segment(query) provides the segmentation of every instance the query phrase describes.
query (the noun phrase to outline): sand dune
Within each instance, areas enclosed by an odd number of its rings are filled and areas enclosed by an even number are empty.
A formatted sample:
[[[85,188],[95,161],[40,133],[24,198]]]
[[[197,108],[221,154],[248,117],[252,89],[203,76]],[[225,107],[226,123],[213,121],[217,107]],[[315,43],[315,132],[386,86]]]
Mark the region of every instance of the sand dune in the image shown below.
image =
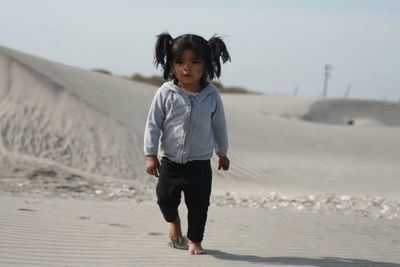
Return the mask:
[[[377,101],[355,100],[342,100],[335,99],[329,100],[319,101],[313,104],[307,114],[303,115],[302,118],[308,121],[338,125],[373,126],[385,126],[400,127],[400,105],[397,103],[390,103]]]
[[[146,108],[154,92],[154,88],[149,86],[81,69],[75,68],[41,59],[5,48],[0,48],[0,72],[2,84],[0,90],[1,100],[0,117],[2,122],[1,127],[1,154],[13,162],[46,161],[55,162],[64,166],[94,174],[113,177],[136,178],[143,177],[142,169],[136,166],[143,163],[142,147],[142,129],[145,122]]]
[[[223,95],[228,120],[232,165],[231,172],[215,172],[215,193],[235,192],[245,194],[249,193],[277,191],[292,194],[303,194],[328,192],[342,194],[387,196],[393,199],[400,199],[400,192],[395,189],[399,182],[400,134],[399,104],[374,101],[352,100],[324,100],[305,98],[249,95]],[[131,179],[142,183],[152,181],[144,172],[142,151],[143,129],[149,104],[156,88],[146,85],[53,62],[10,49],[0,47],[0,84],[1,154],[0,161],[7,163],[29,162],[54,163],[93,175]],[[346,125],[349,120],[353,120],[353,126]]]
[[[230,172],[219,172],[214,167],[214,183],[210,213],[204,245],[209,254],[193,259],[184,252],[168,249],[165,226],[154,200],[154,185],[156,180],[145,173],[142,150],[143,130],[150,101],[157,88],[127,80],[53,62],[0,46],[0,266],[189,266],[245,266],[252,265],[277,266],[400,266],[399,249],[400,187],[400,138],[399,104],[376,101],[304,98],[251,95],[223,95],[229,130],[231,167]]]
[[[367,194],[387,196],[399,199],[399,195],[393,186],[398,183],[398,174],[400,170],[397,164],[400,154],[400,141],[397,137],[400,133],[400,127],[363,127],[343,125],[333,125],[325,123],[313,123],[304,120],[303,116],[312,112],[312,106],[325,102],[317,99],[308,99],[285,97],[225,95],[224,99],[228,117],[230,137],[232,146],[231,155],[233,163],[230,176],[234,180],[258,183],[261,185],[253,189],[257,191],[267,188],[273,191],[283,191],[292,193],[303,192],[311,193],[320,192],[335,192],[343,194],[352,194],[363,195]],[[375,104],[379,106],[385,103],[365,101],[368,105]],[[393,104],[393,112],[398,109],[399,104]],[[240,188],[246,187],[241,183]],[[384,111],[381,116],[385,116]]]

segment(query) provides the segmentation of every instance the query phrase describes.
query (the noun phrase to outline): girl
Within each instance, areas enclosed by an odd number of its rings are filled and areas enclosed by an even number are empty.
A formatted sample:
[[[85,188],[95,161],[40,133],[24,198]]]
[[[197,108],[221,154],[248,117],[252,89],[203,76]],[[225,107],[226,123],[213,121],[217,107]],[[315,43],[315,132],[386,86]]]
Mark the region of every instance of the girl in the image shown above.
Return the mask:
[[[201,246],[206,222],[211,190],[211,180],[212,176],[210,162],[214,150],[218,157],[218,169],[228,170],[230,162],[227,156],[228,144],[226,125],[223,105],[218,91],[215,86],[209,83],[215,76],[219,78],[221,71],[220,58],[223,63],[231,59],[223,41],[218,37],[213,37],[208,41],[198,35],[190,34],[184,34],[174,39],[167,33],[161,33],[157,38],[154,60],[156,67],[161,66],[163,70],[163,76],[166,81],[157,91],[151,104],[146,124],[144,142],[144,150],[146,157],[146,169],[149,174],[159,177],[156,192],[159,206],[164,218],[168,223],[170,243],[174,248],[187,248],[192,255],[205,253]],[[178,211],[182,190],[188,210],[188,227],[187,236],[189,243],[182,235],[181,226]],[[162,156],[160,164],[157,155]]]

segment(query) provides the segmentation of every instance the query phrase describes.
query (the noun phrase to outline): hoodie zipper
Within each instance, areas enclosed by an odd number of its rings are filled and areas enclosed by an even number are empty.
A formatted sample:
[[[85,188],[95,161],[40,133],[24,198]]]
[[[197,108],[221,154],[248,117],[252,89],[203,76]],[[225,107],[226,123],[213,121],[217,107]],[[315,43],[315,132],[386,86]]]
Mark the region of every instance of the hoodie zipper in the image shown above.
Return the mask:
[[[184,137],[183,147],[181,157],[181,162],[184,163],[184,161],[185,151],[187,154],[186,147],[188,136],[190,133],[190,128],[192,115],[192,111],[197,101],[200,97],[200,93],[192,104],[188,96],[186,94],[184,97],[186,103],[190,103],[189,104],[189,114],[187,122],[186,133]],[[187,101],[188,99],[188,102]],[[186,156],[187,158],[187,155]]]

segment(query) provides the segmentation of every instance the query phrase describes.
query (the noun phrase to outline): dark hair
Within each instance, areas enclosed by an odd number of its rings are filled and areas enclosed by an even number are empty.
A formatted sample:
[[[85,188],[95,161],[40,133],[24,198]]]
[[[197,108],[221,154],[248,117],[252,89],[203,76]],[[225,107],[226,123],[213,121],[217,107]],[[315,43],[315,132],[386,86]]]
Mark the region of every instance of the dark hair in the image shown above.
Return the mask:
[[[208,41],[200,36],[192,34],[187,34],[181,35],[174,39],[173,39],[169,33],[164,32],[157,36],[157,40],[155,48],[155,55],[154,62],[157,68],[160,65],[163,70],[163,76],[165,80],[171,79],[176,82],[176,78],[172,71],[172,63],[173,59],[181,56],[185,50],[191,50],[205,62],[205,73],[201,78],[200,82],[202,86],[204,86],[215,77],[219,78],[221,74],[221,65],[220,60],[221,58],[223,63],[231,60],[225,44],[221,38],[215,35]]]

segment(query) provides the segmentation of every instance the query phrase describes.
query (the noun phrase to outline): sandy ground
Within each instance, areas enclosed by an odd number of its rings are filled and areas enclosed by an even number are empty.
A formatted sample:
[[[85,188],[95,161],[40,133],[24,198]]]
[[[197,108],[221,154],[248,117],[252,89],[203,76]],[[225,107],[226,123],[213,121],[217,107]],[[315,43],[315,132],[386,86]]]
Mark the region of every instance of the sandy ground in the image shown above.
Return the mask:
[[[188,256],[187,252],[167,248],[166,226],[155,203],[154,190],[156,179],[145,174],[143,151],[143,130],[149,105],[156,88],[142,84],[53,62],[0,46],[0,266],[247,266],[251,265],[278,266],[400,266],[400,164],[400,104],[380,101],[341,99],[326,99],[253,95],[223,95],[229,131],[231,168],[229,172],[217,172],[213,159],[213,195],[204,245],[209,254],[203,256]],[[186,210],[182,207],[182,218]]]
[[[298,213],[247,208],[234,208],[210,207],[206,236],[203,245],[209,254],[198,256],[188,255],[187,251],[172,249],[167,246],[166,225],[161,219],[158,207],[153,204],[137,204],[131,201],[85,201],[73,199],[18,197],[2,194],[0,198],[0,238],[0,266],[236,266],[400,266],[400,225],[392,221],[383,220],[375,221],[357,216],[346,216]],[[185,210],[181,209],[181,216],[185,217]]]

